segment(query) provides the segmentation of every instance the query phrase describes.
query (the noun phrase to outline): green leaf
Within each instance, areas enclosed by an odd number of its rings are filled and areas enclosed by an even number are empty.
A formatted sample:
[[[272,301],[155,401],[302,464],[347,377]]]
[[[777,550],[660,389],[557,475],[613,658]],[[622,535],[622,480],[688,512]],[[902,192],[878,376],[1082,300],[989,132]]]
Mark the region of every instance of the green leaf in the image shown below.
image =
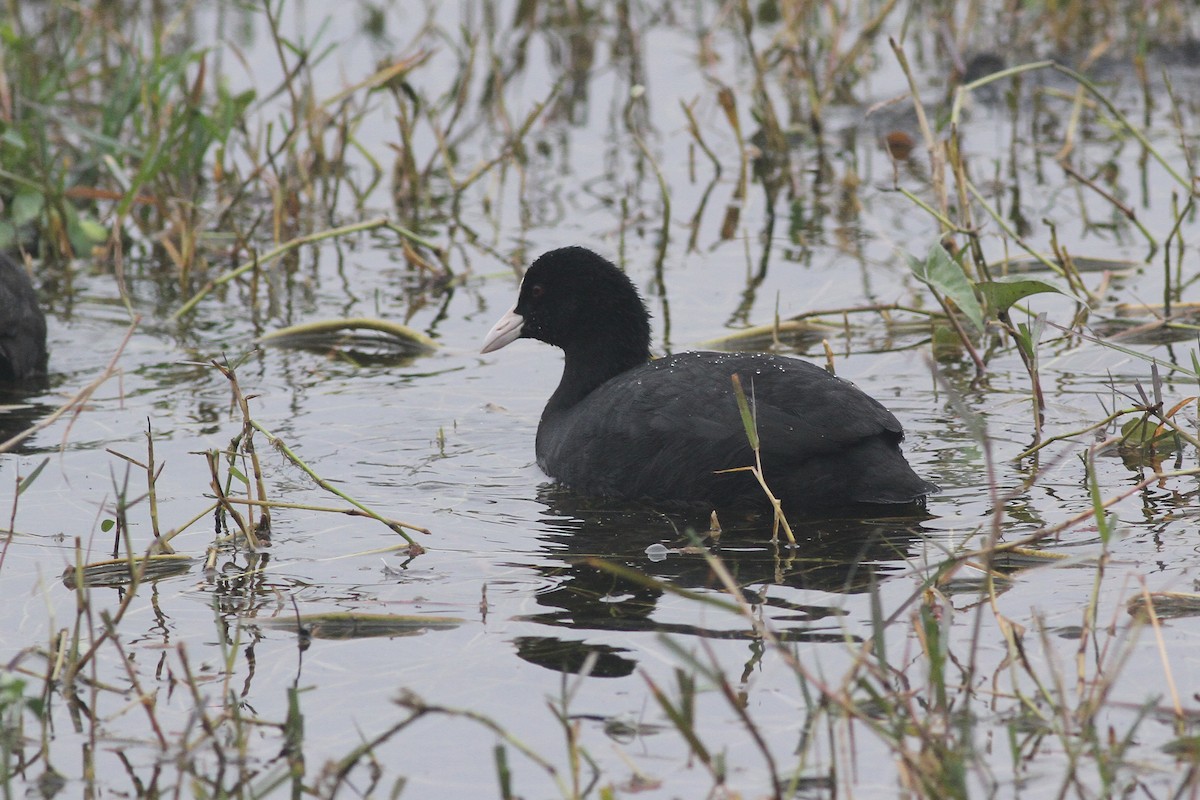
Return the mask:
[[[1011,306],[1029,296],[1041,293],[1057,293],[1066,296],[1071,296],[1058,287],[1044,281],[1033,279],[1013,279],[978,282],[975,287],[995,312],[1000,313],[1006,312]]]
[[[107,229],[100,223],[88,216],[76,213],[72,208],[68,206],[68,217],[67,224],[68,236],[72,247],[78,255],[90,254],[91,249],[94,245],[102,243],[107,239],[108,233]]]
[[[17,236],[15,227],[9,222],[5,220],[0,220],[0,251],[8,250],[12,248],[16,241]]]
[[[11,673],[0,675],[0,711],[6,711],[19,705],[24,701],[24,691],[27,681],[14,677]]]
[[[734,391],[743,425],[752,449],[757,452],[759,448],[759,441],[755,421],[741,383],[739,374],[734,373],[731,377]]]
[[[231,465],[229,468],[230,475],[245,485],[249,485],[249,482],[243,472]]]
[[[1107,513],[1101,495],[1098,480],[1095,473],[1094,456],[1089,452],[1085,465],[1085,474],[1090,497],[1093,505],[1093,519],[1103,545],[1107,546],[1113,532],[1113,522]]]
[[[1148,419],[1139,417],[1128,421],[1122,425],[1120,447],[1129,449],[1155,447],[1162,450],[1164,445],[1169,445],[1164,451],[1169,452],[1174,451],[1175,434],[1171,429]]]
[[[111,531],[115,524],[115,520],[111,519],[104,519],[101,524],[101,531],[106,532]]]
[[[983,311],[975,295],[972,284],[959,264],[940,243],[936,241],[923,262],[910,255],[906,255],[909,265],[916,277],[936,292],[953,302],[970,321],[977,331],[984,331]]]
[[[1038,345],[1045,330],[1047,317],[1045,313],[1041,313],[1027,324],[1022,322],[1017,325],[1017,339],[1020,346],[1032,362],[1036,363],[1038,359]]]
[[[1200,761],[1200,736],[1184,736],[1167,743],[1161,747],[1162,751],[1177,758],[1195,761]]]
[[[44,198],[39,192],[25,191],[17,194],[13,199],[11,207],[12,212],[11,219],[13,225],[19,227],[31,221],[41,213],[44,203]]]
[[[95,244],[102,243],[108,238],[108,229],[102,224],[90,218],[81,215],[78,220],[79,229],[88,240]]]
[[[20,480],[17,489],[18,496],[28,489],[41,473],[48,462],[50,458],[46,458],[40,463],[35,468],[31,473]]]
[[[26,142],[18,130],[12,127],[6,127],[0,134],[0,144],[7,145],[17,150],[26,150]]]

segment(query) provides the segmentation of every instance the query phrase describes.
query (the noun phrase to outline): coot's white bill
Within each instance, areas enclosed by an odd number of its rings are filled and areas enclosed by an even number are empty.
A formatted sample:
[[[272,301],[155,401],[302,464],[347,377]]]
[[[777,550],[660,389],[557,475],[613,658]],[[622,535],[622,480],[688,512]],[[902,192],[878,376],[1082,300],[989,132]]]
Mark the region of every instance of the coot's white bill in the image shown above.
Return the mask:
[[[485,354],[502,348],[520,337],[525,318],[515,312],[515,306],[506,312],[496,323],[486,336],[480,354]]]

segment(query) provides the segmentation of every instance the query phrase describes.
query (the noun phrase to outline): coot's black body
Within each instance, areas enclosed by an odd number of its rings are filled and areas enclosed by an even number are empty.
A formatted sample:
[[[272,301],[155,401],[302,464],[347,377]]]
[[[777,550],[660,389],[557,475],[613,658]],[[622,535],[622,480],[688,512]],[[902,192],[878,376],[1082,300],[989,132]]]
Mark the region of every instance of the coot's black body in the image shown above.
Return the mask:
[[[44,377],[47,363],[46,338],[46,322],[33,286],[25,270],[7,256],[0,254],[0,384],[24,383]]]
[[[650,362],[648,314],[636,290],[621,270],[588,249],[574,247],[552,251],[535,260],[524,277],[517,305],[488,333],[482,352],[498,349],[520,337],[536,338],[564,349],[565,371],[543,414],[535,442],[538,463],[546,473],[582,493],[622,498],[705,503],[715,507],[765,504],[764,492],[749,472],[722,473],[756,463],[737,406],[730,376],[737,373],[756,414],[763,471],[769,486],[790,510],[816,510],[861,504],[916,505],[938,488],[914,474],[899,449],[903,428],[887,409],[852,384],[804,361],[770,354],[686,352]]]

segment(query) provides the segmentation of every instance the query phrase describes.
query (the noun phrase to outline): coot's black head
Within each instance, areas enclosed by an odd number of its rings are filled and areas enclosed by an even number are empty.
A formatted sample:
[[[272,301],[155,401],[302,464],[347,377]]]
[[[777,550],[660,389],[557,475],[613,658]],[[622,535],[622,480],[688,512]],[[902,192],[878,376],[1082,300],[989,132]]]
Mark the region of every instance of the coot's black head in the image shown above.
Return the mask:
[[[570,359],[573,353],[616,363],[624,370],[649,358],[649,315],[638,292],[627,276],[611,262],[584,247],[567,247],[547,252],[534,261],[525,274],[516,305],[499,320],[484,340],[482,353],[494,351],[519,338],[534,338],[563,349]]]

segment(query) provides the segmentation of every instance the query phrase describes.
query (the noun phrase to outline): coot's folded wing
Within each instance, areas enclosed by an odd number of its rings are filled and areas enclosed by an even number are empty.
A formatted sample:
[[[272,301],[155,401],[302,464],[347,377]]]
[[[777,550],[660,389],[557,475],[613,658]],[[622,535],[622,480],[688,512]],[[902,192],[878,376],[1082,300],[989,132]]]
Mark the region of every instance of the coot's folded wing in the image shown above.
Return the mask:
[[[660,385],[649,376],[641,381],[640,392],[654,399],[654,411],[649,424],[664,432],[676,430],[680,420],[686,418],[691,434],[716,452],[738,453],[743,461],[750,450],[733,391],[731,376],[738,373],[744,393],[753,408],[764,459],[787,461],[801,461],[839,451],[875,436],[898,442],[902,435],[902,426],[885,407],[847,381],[835,377],[815,365],[794,359],[758,354],[721,354],[717,361],[711,353],[686,353],[652,363],[653,369],[681,373],[688,379],[671,385],[685,384],[691,389],[684,395],[658,389]]]

